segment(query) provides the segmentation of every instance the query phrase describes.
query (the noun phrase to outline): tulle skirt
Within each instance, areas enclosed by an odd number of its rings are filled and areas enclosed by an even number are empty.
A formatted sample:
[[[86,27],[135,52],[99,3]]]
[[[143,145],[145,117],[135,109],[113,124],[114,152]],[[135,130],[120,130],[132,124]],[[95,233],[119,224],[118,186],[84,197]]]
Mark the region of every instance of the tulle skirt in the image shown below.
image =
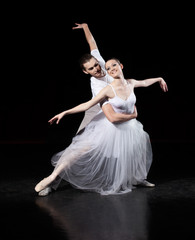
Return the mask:
[[[152,162],[152,150],[149,136],[143,129],[143,125],[135,119],[133,119],[127,122],[114,124],[107,120],[103,112],[101,112],[88,124],[82,132],[78,134],[72,139],[72,143],[64,150],[54,155],[51,160],[53,166],[56,168],[60,167],[62,170],[59,177],[69,182],[73,187],[84,190],[97,192],[103,195],[114,194],[120,194],[130,192],[135,184],[137,184],[146,178]],[[57,181],[53,188],[56,189],[61,181]]]

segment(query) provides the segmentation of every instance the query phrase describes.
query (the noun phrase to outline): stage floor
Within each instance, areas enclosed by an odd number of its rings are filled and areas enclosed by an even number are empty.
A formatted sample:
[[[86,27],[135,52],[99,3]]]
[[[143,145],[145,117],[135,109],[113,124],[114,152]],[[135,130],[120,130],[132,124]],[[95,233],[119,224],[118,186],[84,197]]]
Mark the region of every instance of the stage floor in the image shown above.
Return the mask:
[[[104,196],[94,193],[83,192],[75,189],[64,181],[57,190],[45,197],[39,197],[34,190],[35,184],[49,173],[52,168],[48,159],[53,152],[58,149],[47,148],[49,146],[21,145],[1,145],[2,156],[0,197],[1,205],[1,240],[15,238],[29,240],[47,239],[66,240],[148,240],[183,239],[187,240],[195,239],[194,225],[195,221],[195,178],[189,157],[193,158],[194,149],[191,144],[187,144],[181,151],[181,144],[154,143],[153,146],[155,157],[155,161],[148,179],[156,184],[156,188],[135,188],[132,192],[117,196]],[[185,154],[186,157],[185,162],[181,162]],[[178,164],[174,169],[174,165],[178,160]],[[165,159],[163,164],[162,162],[163,157]],[[185,167],[182,170],[182,163]],[[168,150],[172,151],[168,155]],[[174,153],[177,148],[177,154]]]

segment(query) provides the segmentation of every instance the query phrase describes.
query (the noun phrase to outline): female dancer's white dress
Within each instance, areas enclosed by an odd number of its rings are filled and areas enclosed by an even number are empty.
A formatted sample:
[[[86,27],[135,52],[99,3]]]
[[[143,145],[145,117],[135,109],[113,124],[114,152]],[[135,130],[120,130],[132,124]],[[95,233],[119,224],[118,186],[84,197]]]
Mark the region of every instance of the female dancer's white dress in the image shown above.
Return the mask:
[[[60,174],[60,180],[63,179],[69,182],[73,187],[84,190],[97,192],[103,195],[114,194],[120,194],[128,192],[132,190],[132,186],[138,184],[146,178],[152,162],[152,150],[149,136],[143,129],[143,125],[135,119],[133,119],[123,123],[112,123],[107,119],[102,111],[85,127],[83,132],[74,137],[71,144],[64,150],[54,155],[51,160],[52,164],[56,168],[60,165],[65,166]],[[116,95],[114,88],[112,87],[115,94],[114,98],[110,99],[107,103],[110,103],[116,112],[125,113],[133,113],[136,100],[136,97],[133,90],[127,100],[124,100]],[[60,182],[59,180],[56,185],[52,186],[55,190]]]

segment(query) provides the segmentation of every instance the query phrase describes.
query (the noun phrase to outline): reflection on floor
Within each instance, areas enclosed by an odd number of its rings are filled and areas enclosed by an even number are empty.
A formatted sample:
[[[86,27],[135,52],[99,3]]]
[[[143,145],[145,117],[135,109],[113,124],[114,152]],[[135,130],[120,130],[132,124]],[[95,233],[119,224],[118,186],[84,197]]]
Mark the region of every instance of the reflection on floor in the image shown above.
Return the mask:
[[[182,165],[181,160],[185,154],[187,162],[194,150],[192,146],[188,144],[188,152],[187,147],[181,151],[180,146],[173,145],[168,148],[172,150],[169,155],[169,159],[165,158],[166,166],[161,162],[158,169],[156,162],[151,170],[150,179],[155,182],[156,188],[136,188],[130,193],[118,196],[104,196],[94,193],[83,192],[75,189],[65,182],[61,184],[58,190],[45,197],[38,197],[34,189],[35,184],[46,174],[50,172],[50,167],[48,161],[46,164],[46,157],[49,157],[50,152],[42,147],[28,146],[11,146],[3,147],[2,151],[5,162],[2,163],[0,196],[1,206],[1,240],[14,238],[30,240],[33,239],[54,239],[59,240],[63,239],[78,240],[148,240],[183,239],[187,240],[195,239],[194,223],[195,219],[195,177],[189,163],[189,172],[187,167],[182,168],[178,166]],[[161,144],[155,145],[157,159],[168,156],[168,152],[158,155],[157,152],[165,146]],[[173,161],[169,165],[166,163]],[[178,165],[174,165],[178,160]],[[174,152],[177,148],[177,154]],[[171,170],[173,173],[171,177]]]

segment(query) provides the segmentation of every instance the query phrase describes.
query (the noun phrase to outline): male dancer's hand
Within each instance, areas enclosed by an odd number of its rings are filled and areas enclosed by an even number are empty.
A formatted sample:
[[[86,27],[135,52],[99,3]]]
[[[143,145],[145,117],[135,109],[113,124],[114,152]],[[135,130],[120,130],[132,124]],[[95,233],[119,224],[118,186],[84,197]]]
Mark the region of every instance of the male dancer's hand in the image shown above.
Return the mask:
[[[85,26],[87,26],[87,24],[86,23],[78,24],[80,23],[75,23],[75,25],[78,25],[71,28],[74,29],[81,29]]]

